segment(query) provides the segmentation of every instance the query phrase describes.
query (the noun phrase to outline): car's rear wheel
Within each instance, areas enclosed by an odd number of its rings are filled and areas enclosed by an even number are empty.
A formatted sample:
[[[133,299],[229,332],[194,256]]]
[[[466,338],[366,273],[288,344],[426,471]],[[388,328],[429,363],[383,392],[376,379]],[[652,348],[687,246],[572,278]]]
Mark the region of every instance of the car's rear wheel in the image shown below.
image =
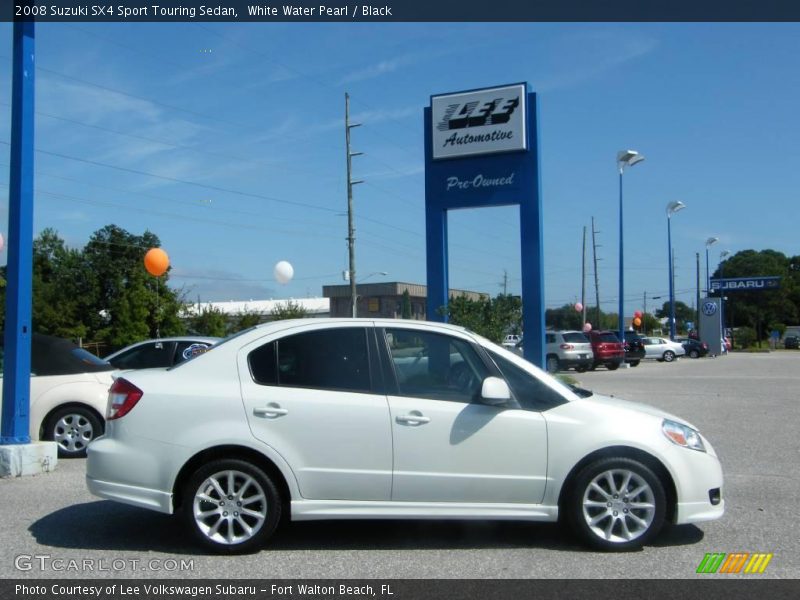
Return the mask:
[[[615,370],[619,368],[619,363],[609,363],[606,365],[608,370]]]
[[[546,359],[546,368],[548,373],[554,373],[558,372],[559,368],[559,360],[557,356],[549,355]]]
[[[689,357],[694,359],[699,358],[700,355],[698,351],[693,349],[694,350],[690,350],[689,355]]]
[[[232,554],[254,551],[261,547],[274,532],[280,519],[281,509],[280,495],[273,481],[263,470],[248,462],[236,459],[221,459],[203,466],[190,477],[184,489],[183,516],[198,542],[217,552]]]
[[[629,363],[631,367],[637,367],[640,363],[639,359],[634,361],[632,361]]]
[[[57,410],[48,418],[44,427],[43,438],[57,443],[59,458],[76,458],[85,457],[88,445],[93,440],[102,434],[104,429],[102,420],[89,408],[77,406],[69,406]]]
[[[663,359],[664,361],[669,363],[674,361],[676,357],[674,352],[668,350],[666,351],[665,351],[663,355]]]
[[[574,481],[565,506],[567,517],[574,530],[582,540],[591,546],[602,550],[621,551],[634,550],[640,548],[658,534],[664,523],[666,508],[666,497],[662,483],[649,467],[636,460],[628,458],[604,458],[590,464],[579,472]]]

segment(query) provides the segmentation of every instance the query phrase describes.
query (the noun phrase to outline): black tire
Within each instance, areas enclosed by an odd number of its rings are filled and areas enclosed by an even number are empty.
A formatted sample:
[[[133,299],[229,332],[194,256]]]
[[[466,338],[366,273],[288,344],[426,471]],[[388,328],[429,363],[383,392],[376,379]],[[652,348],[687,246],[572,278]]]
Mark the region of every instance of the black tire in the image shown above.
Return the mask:
[[[576,372],[581,373],[583,373],[587,371],[589,367],[585,365],[580,365],[575,368]]]
[[[560,365],[558,357],[554,355],[548,355],[546,358],[546,369],[548,373],[555,373],[559,371]]]
[[[620,364],[618,363],[610,363],[606,365],[608,370],[612,370],[610,371],[616,370],[619,368]]]
[[[632,458],[602,458],[583,468],[572,482],[562,507],[573,530],[583,542],[596,549],[607,551],[626,551],[637,550],[650,541],[658,534],[664,524],[666,511],[666,496],[662,482],[649,467]],[[636,496],[626,496],[623,492],[639,490]]]
[[[85,406],[66,406],[55,411],[47,419],[44,425],[42,438],[49,441],[55,441],[57,445],[59,458],[80,458],[85,457],[88,444],[104,433],[104,422],[93,410]]]
[[[674,361],[676,357],[675,353],[669,350],[668,350],[664,352],[663,356],[663,360],[668,363],[672,362]]]
[[[631,367],[637,367],[640,363],[639,359],[634,361],[632,361],[629,363]]]
[[[690,350],[689,355],[690,358],[696,359],[700,357],[700,355],[698,351],[693,349],[694,350]]]
[[[238,554],[256,551],[272,536],[280,520],[282,504],[279,491],[271,478],[260,468],[244,460],[234,459],[220,459],[202,466],[191,476],[184,486],[182,517],[195,538],[200,544],[220,554]],[[219,494],[222,489],[228,496]],[[212,480],[216,481],[219,487],[213,485]],[[243,522],[251,531],[242,527]]]

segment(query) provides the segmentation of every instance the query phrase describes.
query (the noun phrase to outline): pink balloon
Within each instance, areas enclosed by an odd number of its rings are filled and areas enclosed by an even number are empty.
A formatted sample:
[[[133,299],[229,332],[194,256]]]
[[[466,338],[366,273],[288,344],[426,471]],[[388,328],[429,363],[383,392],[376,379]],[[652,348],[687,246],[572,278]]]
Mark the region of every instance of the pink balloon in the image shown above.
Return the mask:
[[[588,322],[583,325],[583,331],[588,333],[588,332],[592,330],[592,326],[591,323]]]
[[[582,303],[579,302],[574,305],[574,309],[578,312],[580,312],[583,310],[583,306]]]
[[[636,318],[640,318],[644,315],[643,314],[642,312],[637,310],[637,311],[634,312],[634,317]]]

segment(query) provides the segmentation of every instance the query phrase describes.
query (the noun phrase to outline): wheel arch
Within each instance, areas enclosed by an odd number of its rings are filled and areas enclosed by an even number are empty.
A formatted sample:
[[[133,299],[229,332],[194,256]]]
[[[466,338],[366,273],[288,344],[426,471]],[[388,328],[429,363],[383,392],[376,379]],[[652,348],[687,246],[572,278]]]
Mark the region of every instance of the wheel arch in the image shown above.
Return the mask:
[[[665,513],[667,521],[674,522],[677,508],[677,493],[674,481],[668,470],[658,458],[642,450],[627,446],[613,446],[597,450],[587,455],[574,465],[565,479],[560,491],[558,500],[559,512],[564,512],[562,509],[577,476],[586,466],[598,460],[606,458],[628,458],[636,460],[642,463],[654,472],[663,485],[667,501],[667,505]]]
[[[290,518],[291,498],[291,492],[288,484],[283,474],[274,462],[258,451],[248,447],[236,445],[222,445],[207,448],[195,454],[183,465],[178,474],[173,485],[173,512],[178,512],[183,502],[183,487],[195,471],[202,465],[214,460],[223,459],[239,459],[249,462],[265,471],[272,479],[280,493],[282,506],[282,515]]]

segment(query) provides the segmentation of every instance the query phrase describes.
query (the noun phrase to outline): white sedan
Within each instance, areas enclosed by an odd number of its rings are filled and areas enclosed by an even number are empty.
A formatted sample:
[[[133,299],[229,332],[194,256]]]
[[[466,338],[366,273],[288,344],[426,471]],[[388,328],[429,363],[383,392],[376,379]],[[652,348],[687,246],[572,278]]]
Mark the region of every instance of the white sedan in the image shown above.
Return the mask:
[[[654,359],[665,362],[672,362],[678,357],[686,355],[686,351],[682,344],[665,338],[655,337],[646,337],[642,339],[646,353],[644,358],[649,359]]]
[[[492,519],[554,522],[563,514],[582,541],[603,550],[630,550],[652,541],[665,522],[694,523],[721,517],[724,511],[722,467],[712,447],[692,424],[657,409],[566,387],[522,358],[462,328],[433,323],[396,320],[312,319],[266,323],[227,339],[172,369],[133,371],[117,379],[110,392],[106,433],[89,447],[86,478],[90,491],[101,497],[165,513],[178,513],[196,541],[220,553],[256,551],[271,537],[283,515],[295,521],[329,519]]]
[[[86,448],[91,441],[103,433],[105,413],[109,389],[113,382],[111,373],[115,370],[113,366],[65,339],[33,333],[31,340],[30,419],[30,436],[32,441],[41,440],[55,441],[58,446],[58,456],[64,458],[82,457],[86,455]],[[2,399],[2,369],[0,369],[0,399]]]

